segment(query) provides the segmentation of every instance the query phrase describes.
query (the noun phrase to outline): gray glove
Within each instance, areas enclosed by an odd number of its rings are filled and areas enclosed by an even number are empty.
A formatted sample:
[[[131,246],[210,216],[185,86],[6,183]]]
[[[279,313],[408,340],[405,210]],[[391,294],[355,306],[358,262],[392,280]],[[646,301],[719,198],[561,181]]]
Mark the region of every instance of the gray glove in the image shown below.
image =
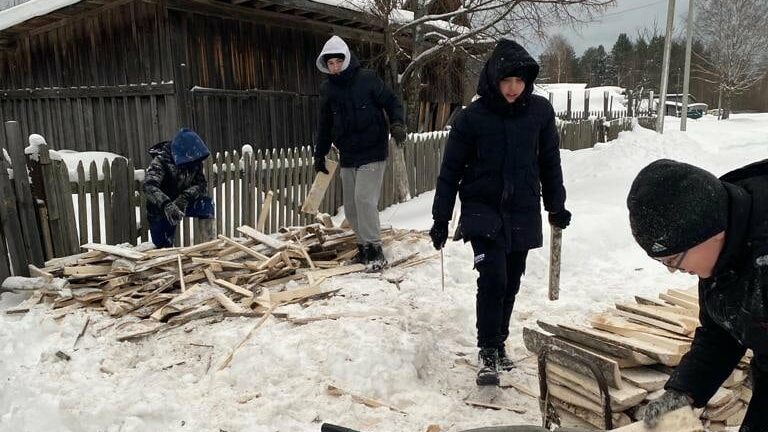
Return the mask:
[[[179,224],[185,215],[183,211],[173,202],[169,202],[164,208],[165,217],[170,224],[175,226]]]
[[[407,138],[407,133],[406,129],[404,125],[399,123],[395,123],[390,126],[390,132],[392,136],[395,140],[398,147],[403,147]]]
[[[647,427],[652,428],[657,425],[661,417],[667,413],[686,406],[692,406],[693,400],[690,396],[673,389],[669,389],[660,397],[652,401],[646,406],[644,414],[644,422]]]

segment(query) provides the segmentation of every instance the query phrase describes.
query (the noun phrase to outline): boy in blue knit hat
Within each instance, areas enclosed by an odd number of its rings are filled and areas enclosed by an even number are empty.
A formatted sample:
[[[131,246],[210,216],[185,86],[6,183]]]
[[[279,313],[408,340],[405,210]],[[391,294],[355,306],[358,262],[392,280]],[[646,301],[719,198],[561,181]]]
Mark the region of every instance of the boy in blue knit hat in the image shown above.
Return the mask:
[[[205,237],[211,237],[214,206],[210,197],[206,196],[207,183],[203,170],[203,162],[211,153],[201,138],[193,130],[182,128],[171,141],[160,142],[149,149],[149,153],[154,157],[145,175],[144,189],[147,199],[147,210],[152,240],[156,247],[163,248],[172,246],[174,239],[176,227],[184,217],[194,217],[206,222],[201,224]]]

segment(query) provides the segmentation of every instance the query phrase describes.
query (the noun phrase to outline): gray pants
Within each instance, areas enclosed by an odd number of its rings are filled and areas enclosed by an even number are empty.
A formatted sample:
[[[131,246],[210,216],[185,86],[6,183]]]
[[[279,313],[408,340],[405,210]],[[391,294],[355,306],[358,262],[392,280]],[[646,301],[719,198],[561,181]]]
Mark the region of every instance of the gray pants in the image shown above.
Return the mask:
[[[386,161],[370,163],[356,168],[341,168],[341,175],[343,191],[343,201],[346,218],[352,227],[356,235],[358,244],[381,244],[378,204],[386,165]]]

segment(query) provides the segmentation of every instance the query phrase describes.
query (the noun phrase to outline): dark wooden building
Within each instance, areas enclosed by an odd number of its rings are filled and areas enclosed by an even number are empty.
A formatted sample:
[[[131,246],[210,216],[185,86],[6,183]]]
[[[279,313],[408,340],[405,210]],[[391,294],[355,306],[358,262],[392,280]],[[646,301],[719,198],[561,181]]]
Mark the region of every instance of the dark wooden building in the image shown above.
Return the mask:
[[[342,7],[309,0],[27,0],[3,0],[0,13],[0,120],[19,120],[23,133],[42,133],[54,149],[111,151],[132,158],[138,167],[148,163],[147,147],[170,137],[181,125],[195,128],[214,151],[237,149],[247,143],[256,148],[277,148],[311,144],[316,121],[319,86],[322,76],[315,66],[316,56],[331,33],[343,37],[365,66],[381,53],[384,39],[380,29],[364,14]],[[424,96],[423,110],[448,112],[461,102],[461,82],[440,77]]]

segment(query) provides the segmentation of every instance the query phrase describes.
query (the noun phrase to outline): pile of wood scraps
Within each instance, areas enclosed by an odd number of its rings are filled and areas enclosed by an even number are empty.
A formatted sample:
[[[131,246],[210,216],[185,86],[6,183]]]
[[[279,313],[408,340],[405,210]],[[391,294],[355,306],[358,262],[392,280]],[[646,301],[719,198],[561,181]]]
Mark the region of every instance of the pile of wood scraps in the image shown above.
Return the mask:
[[[641,419],[644,406],[664,392],[663,387],[673,370],[690,349],[694,332],[699,325],[697,292],[695,288],[688,290],[670,290],[659,295],[659,299],[636,297],[635,302],[617,303],[615,309],[591,317],[586,325],[538,321],[538,328],[523,328],[524,343],[530,351],[539,354],[546,348],[545,384],[548,393],[547,398],[560,419],[571,425],[605,429],[604,402],[595,374],[596,370],[607,385],[614,427],[624,426]],[[750,385],[747,381],[749,364],[752,354],[749,350],[747,354],[704,409],[696,411],[710,431],[716,431],[742,423],[751,396]]]
[[[32,291],[32,296],[18,307],[5,311],[10,314],[27,312],[31,306],[45,301],[51,304],[54,317],[62,317],[80,308],[102,310],[118,321],[118,340],[129,340],[211,316],[285,316],[274,311],[275,307],[290,303],[306,302],[333,295],[338,290],[326,292],[319,286],[328,278],[367,270],[363,265],[345,265],[357,253],[354,232],[333,226],[327,221],[311,225],[283,228],[278,235],[268,236],[247,225],[237,228],[242,237],[232,238],[221,235],[209,242],[182,248],[155,249],[149,242],[138,246],[123,245],[85,244],[85,253],[49,260],[43,268],[30,267],[32,278],[10,277],[3,282],[2,291]],[[423,236],[414,232],[384,228],[381,238],[386,246],[395,241],[420,241]],[[393,262],[391,266],[407,266],[423,258],[415,254]]]

